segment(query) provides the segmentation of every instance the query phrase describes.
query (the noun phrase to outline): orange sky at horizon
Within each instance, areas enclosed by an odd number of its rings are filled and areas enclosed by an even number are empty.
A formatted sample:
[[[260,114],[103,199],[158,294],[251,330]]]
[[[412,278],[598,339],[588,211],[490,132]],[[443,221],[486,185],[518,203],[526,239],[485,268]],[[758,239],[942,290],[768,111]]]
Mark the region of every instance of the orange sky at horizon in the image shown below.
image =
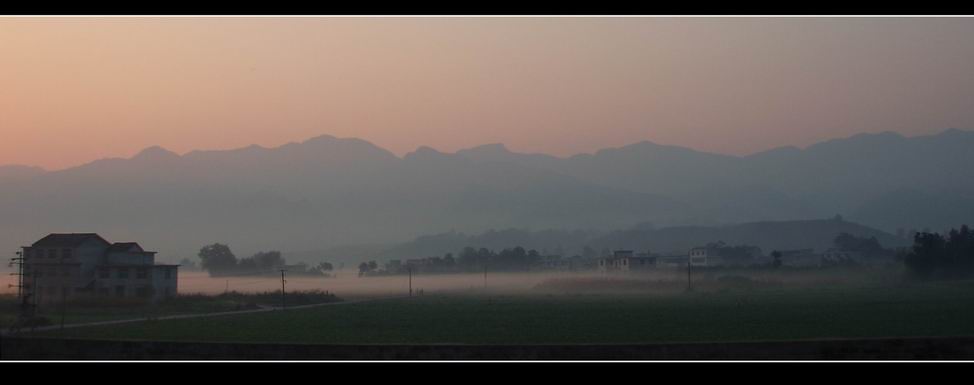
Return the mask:
[[[487,143],[505,143],[511,150],[565,156],[647,140],[712,152],[743,155],[785,145],[803,145],[864,132],[896,131],[909,136],[939,132],[949,128],[974,129],[974,78],[969,72],[974,63],[974,19],[966,18],[410,18],[36,18],[0,17],[0,164],[28,164],[55,170],[109,157],[129,157],[154,144],[181,154],[196,149],[232,149],[255,144],[274,147],[324,134],[360,138],[401,155],[423,145],[450,152]]]

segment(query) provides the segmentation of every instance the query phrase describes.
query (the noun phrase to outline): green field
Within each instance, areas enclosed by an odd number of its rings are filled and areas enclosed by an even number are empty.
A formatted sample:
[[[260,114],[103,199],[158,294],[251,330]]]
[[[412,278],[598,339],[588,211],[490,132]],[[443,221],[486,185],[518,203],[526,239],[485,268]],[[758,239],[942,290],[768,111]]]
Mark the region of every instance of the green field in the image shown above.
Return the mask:
[[[263,313],[206,318],[143,322],[105,327],[89,327],[64,330],[64,337],[107,339],[274,342],[287,343],[454,343],[476,344],[593,343],[643,343],[673,341],[724,341],[913,336],[974,336],[974,280],[858,287],[838,286],[725,290],[664,295],[612,294],[584,295],[435,295]],[[48,332],[41,335],[59,336],[61,332]]]

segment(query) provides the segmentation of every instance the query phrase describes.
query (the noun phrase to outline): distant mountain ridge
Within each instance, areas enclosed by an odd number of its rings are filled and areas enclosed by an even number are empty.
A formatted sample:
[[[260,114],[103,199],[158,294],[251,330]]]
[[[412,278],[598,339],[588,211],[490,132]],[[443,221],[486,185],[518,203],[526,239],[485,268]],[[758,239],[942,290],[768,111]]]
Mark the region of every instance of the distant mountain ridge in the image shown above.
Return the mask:
[[[222,151],[194,151],[181,155],[153,146],[128,159],[105,159],[58,171],[2,166],[0,174],[0,245],[13,248],[52,232],[101,232],[108,236],[138,240],[170,260],[191,256],[204,244],[223,241],[245,253],[261,250],[312,250],[345,245],[403,243],[423,234],[435,234],[450,229],[472,234],[499,228],[614,230],[649,221],[663,227],[698,226],[829,217],[840,213],[851,221],[893,232],[898,228],[939,229],[974,222],[974,179],[967,170],[974,161],[974,131],[951,129],[935,135],[908,137],[893,133],[865,134],[818,143],[803,149],[784,147],[742,157],[709,153],[645,142],[567,157],[512,152],[499,143],[446,153],[425,146],[401,157],[361,139],[325,135],[273,148],[254,146]]]

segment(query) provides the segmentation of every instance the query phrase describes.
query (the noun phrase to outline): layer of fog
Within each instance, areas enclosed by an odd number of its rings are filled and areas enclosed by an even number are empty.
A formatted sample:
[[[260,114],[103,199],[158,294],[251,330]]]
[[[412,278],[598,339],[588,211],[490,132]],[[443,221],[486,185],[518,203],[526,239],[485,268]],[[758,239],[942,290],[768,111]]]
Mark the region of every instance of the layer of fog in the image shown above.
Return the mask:
[[[691,284],[695,291],[713,292],[742,289],[770,289],[816,287],[834,287],[848,285],[884,285],[895,284],[905,279],[900,268],[864,270],[726,270],[694,271],[689,282],[686,269],[660,269],[646,272],[605,274],[598,272],[489,273],[485,276],[481,273],[449,274],[413,274],[412,282],[413,295],[456,294],[480,295],[484,293],[514,295],[553,294],[666,294],[683,293]],[[407,296],[410,288],[410,277],[406,275],[359,277],[355,270],[338,270],[335,277],[287,276],[284,286],[287,292],[320,290],[336,294],[339,298],[348,299]],[[179,274],[178,293],[215,295],[230,291],[248,293],[281,291],[281,279],[280,275],[223,277],[211,277],[205,272],[186,271]],[[0,294],[16,294],[16,276],[4,274],[0,279]]]

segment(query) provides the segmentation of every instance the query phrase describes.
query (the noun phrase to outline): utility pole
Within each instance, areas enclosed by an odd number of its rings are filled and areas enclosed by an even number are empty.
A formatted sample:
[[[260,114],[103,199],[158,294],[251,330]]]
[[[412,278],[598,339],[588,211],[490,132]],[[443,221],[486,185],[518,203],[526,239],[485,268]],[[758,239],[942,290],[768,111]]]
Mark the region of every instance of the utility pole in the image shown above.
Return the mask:
[[[65,317],[66,311],[66,296],[68,291],[64,277],[65,277],[65,272],[63,255],[59,262],[59,272],[61,276],[60,280],[61,284],[60,286],[61,294],[61,309],[60,330],[63,335]]]
[[[24,259],[22,251],[18,251],[14,253],[18,256],[12,259],[11,257],[11,262],[7,265],[11,267],[15,264],[19,265],[18,266],[17,272],[8,274],[13,275],[17,275],[17,285],[9,284],[8,287],[12,287],[16,286],[18,288],[18,292],[17,297],[22,300],[23,294],[23,286],[24,282],[23,275],[23,271]]]
[[[282,310],[284,310],[286,306],[286,299],[285,284],[286,280],[285,279],[285,275],[286,269],[280,269],[281,273],[282,293]]]
[[[30,308],[31,318],[36,314],[37,302],[37,292],[38,294],[37,285],[37,265],[32,270],[32,282],[30,290],[30,296],[32,304]]]

